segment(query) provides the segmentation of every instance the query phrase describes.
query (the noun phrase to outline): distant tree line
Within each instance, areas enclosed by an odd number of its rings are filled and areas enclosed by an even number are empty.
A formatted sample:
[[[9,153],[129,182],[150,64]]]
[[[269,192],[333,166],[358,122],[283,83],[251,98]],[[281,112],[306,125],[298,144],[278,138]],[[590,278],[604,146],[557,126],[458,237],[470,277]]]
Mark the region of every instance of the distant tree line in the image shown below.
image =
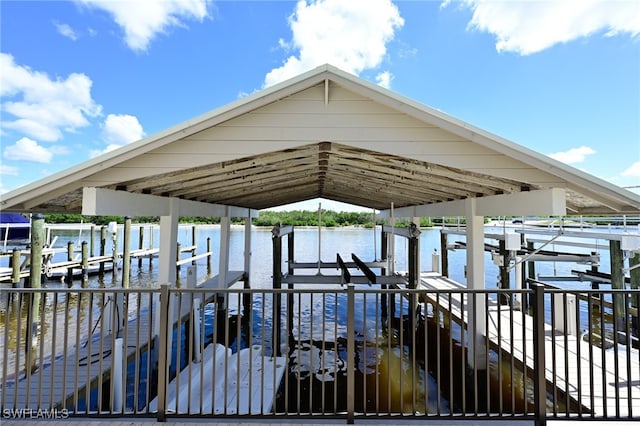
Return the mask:
[[[318,226],[318,211],[293,210],[291,211],[261,211],[259,217],[252,220],[252,224],[256,226],[265,226],[272,227],[278,225],[309,226]],[[370,228],[376,225],[383,225],[385,221],[369,212],[337,212],[329,210],[321,210],[321,225],[327,227],[357,226]],[[50,223],[92,223],[99,226],[106,225],[111,222],[124,223],[124,216],[88,216],[77,214],[55,214],[45,214],[45,222]],[[220,217],[192,217],[184,216],[179,219],[180,223],[197,224],[220,224]],[[160,219],[158,216],[137,216],[131,218],[133,223],[159,223]],[[436,222],[441,222],[442,220],[432,220],[428,218],[421,218],[420,226],[425,227],[431,226]],[[409,226],[409,219],[397,219],[395,225],[399,227]],[[244,224],[244,218],[232,217],[231,224]]]

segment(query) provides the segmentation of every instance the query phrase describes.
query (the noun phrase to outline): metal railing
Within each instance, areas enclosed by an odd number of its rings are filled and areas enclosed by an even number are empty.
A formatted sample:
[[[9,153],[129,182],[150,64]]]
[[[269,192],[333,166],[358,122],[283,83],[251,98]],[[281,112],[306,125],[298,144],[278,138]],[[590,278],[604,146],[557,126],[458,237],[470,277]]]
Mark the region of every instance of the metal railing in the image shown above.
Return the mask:
[[[542,424],[548,419],[640,419],[640,355],[637,336],[637,312],[640,290],[556,290],[537,285],[527,290],[435,290],[381,289],[352,285],[319,289],[180,289],[163,286],[159,289],[0,289],[0,408],[4,418],[43,416],[53,417],[110,415],[166,418],[175,416],[266,417],[336,417],[351,422],[358,418],[530,419]]]

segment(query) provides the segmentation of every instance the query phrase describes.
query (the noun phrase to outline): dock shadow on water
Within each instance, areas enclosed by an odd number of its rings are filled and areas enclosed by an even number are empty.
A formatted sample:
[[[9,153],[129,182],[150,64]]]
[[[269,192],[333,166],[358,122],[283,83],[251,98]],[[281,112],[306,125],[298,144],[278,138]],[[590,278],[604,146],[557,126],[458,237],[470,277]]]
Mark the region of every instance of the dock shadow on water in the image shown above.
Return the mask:
[[[458,323],[447,321],[445,316],[432,314],[421,318],[415,334],[417,342],[416,347],[421,352],[419,356],[423,363],[422,365],[435,380],[442,395],[449,402],[451,413],[488,413],[525,414],[534,412],[534,397],[533,380],[524,373],[521,366],[506,353],[499,354],[493,349],[488,350],[487,370],[473,369],[467,362],[467,349],[463,344],[464,340],[463,331]]]
[[[277,412],[298,413],[342,413],[346,411],[349,398],[353,398],[356,412],[367,414],[412,414],[501,413],[524,414],[533,412],[533,383],[509,357],[490,350],[488,370],[483,372],[468,367],[460,327],[456,324],[451,324],[433,315],[420,315],[413,321],[407,315],[388,319],[365,314],[366,320],[359,322],[360,330],[356,329],[354,354],[350,357],[347,351],[347,338],[342,319],[336,318],[335,334],[324,338],[300,338],[299,330],[293,330],[286,345],[289,361],[289,370],[282,383],[275,408]],[[347,370],[354,366],[354,395],[348,395]],[[327,330],[334,328],[324,317],[321,328]],[[308,330],[304,337],[319,335]]]

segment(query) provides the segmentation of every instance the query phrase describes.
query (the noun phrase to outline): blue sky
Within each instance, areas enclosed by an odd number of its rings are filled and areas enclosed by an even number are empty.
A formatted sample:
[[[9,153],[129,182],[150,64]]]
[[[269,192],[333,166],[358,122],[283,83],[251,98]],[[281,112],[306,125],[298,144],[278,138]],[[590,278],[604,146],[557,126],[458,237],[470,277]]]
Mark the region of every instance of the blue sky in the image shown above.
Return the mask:
[[[302,1],[112,0],[86,0],[78,1],[0,1],[0,193],[7,192],[174,125],[327,62],[477,126],[640,194],[640,2],[635,0],[471,1],[312,0]],[[323,201],[323,208],[343,208]]]

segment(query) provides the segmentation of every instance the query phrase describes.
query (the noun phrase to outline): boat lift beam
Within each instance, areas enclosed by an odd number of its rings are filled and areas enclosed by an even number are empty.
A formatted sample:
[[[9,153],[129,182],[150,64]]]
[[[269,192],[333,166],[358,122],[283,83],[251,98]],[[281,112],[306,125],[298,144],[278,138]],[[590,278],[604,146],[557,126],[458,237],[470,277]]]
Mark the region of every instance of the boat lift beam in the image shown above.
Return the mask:
[[[375,273],[360,259],[353,253],[351,254],[352,258],[355,263],[360,270],[362,271],[369,281],[369,284],[377,284],[377,277]]]

